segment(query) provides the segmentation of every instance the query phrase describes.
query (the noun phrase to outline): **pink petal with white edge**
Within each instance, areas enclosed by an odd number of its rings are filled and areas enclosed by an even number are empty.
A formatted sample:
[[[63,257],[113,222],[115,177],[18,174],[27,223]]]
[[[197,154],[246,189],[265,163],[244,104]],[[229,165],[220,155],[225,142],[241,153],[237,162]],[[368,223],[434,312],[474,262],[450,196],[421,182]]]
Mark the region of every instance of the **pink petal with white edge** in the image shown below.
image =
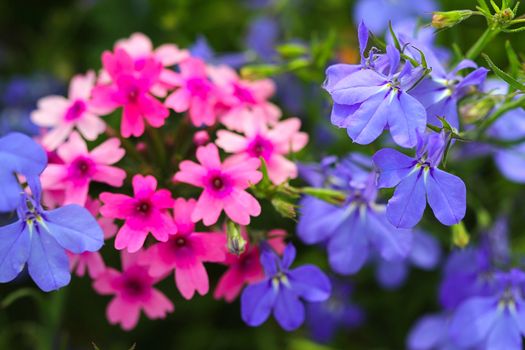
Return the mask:
[[[151,40],[147,36],[142,33],[134,33],[127,39],[122,39],[117,42],[114,48],[120,48],[125,50],[132,58],[137,59],[144,58],[152,53],[153,47]]]
[[[62,96],[55,95],[51,95],[40,99],[37,103],[37,109],[31,115],[31,119],[36,125],[44,127],[51,127],[56,125],[60,123],[64,117],[66,112],[70,105],[70,101]]]
[[[171,66],[180,62],[190,56],[189,50],[183,50],[179,49],[176,45],[170,44],[165,44],[160,46],[155,50],[154,54],[157,59],[165,66]]]
[[[106,129],[106,124],[101,118],[96,115],[89,112],[85,112],[80,119],[76,122],[76,126],[79,132],[83,135],[86,140],[92,141],[96,140],[99,135],[103,133]]]
[[[116,167],[105,165],[97,165],[96,171],[93,175],[92,179],[95,181],[107,184],[114,187],[121,187],[126,177],[126,172],[122,169]]]
[[[60,158],[66,163],[70,163],[76,158],[81,155],[87,155],[88,151],[87,146],[85,142],[78,133],[74,131],[70,135],[68,141],[58,148],[57,152]]]
[[[238,134],[225,130],[219,130],[217,133],[216,145],[223,149],[225,151],[229,153],[236,153],[244,151],[247,147],[248,142],[244,137]]]
[[[280,155],[274,155],[268,163],[268,173],[269,177],[274,184],[280,184],[289,179],[293,179],[297,177],[297,165],[284,157]]]
[[[72,79],[70,83],[68,95],[69,99],[72,101],[79,99],[86,101],[91,97],[91,93],[93,88],[95,84],[96,78],[94,71],[89,71],[84,75],[75,75]]]
[[[175,112],[180,113],[187,111],[189,109],[191,97],[190,92],[185,89],[178,89],[169,96],[168,97],[165,102],[165,106],[172,108]]]
[[[123,158],[125,154],[125,150],[119,146],[122,144],[118,138],[111,138],[106,141],[95,148],[90,152],[90,157],[98,164],[104,164],[108,165],[115,164]]]
[[[59,146],[63,145],[66,140],[72,131],[74,126],[70,124],[61,124],[55,128],[50,130],[43,136],[42,140],[42,144],[46,150],[52,151],[56,150]]]

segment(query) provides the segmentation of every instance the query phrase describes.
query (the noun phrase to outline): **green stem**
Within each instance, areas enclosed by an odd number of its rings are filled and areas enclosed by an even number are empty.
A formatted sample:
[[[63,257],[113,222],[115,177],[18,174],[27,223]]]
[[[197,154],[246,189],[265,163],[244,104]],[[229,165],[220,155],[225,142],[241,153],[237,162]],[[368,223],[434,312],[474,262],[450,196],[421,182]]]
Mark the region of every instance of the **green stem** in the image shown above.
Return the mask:
[[[501,30],[492,28],[487,28],[480,38],[479,38],[469,50],[466,55],[466,58],[469,59],[473,60],[477,58],[481,52],[486,46],[489,43],[499,34]]]
[[[153,147],[158,158],[159,162],[159,166],[161,167],[161,171],[166,168],[166,149],[161,135],[158,131],[157,129],[148,126],[147,131],[150,138],[153,144]]]
[[[498,109],[486,119],[484,120],[480,126],[476,131],[477,136],[476,139],[479,139],[489,127],[499,119],[502,115],[511,110],[521,107],[525,105],[525,96],[518,99],[515,99],[505,103]]]

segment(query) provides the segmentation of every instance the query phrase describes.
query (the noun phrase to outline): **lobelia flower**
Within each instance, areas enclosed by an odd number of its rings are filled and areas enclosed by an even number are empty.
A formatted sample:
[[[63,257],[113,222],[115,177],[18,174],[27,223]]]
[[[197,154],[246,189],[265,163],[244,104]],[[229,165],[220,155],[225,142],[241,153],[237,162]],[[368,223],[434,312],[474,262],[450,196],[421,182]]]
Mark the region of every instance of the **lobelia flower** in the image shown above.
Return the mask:
[[[351,303],[352,286],[347,283],[331,278],[332,290],[332,295],[326,301],[307,304],[307,323],[310,334],[313,340],[320,343],[329,343],[334,337],[338,330],[349,330],[358,327],[364,320],[365,316],[363,310],[359,307]]]
[[[0,174],[0,212],[6,212],[14,210],[19,205],[21,189],[17,179],[16,174],[24,175],[27,179],[39,176],[47,165],[47,157],[45,151],[35,142],[29,137],[23,134],[17,133],[10,133],[0,138]]]
[[[204,225],[209,226],[215,224],[223,210],[231,220],[241,225],[249,225],[251,216],[259,216],[261,208],[257,200],[245,190],[249,187],[257,183],[262,179],[262,174],[257,170],[260,165],[260,160],[253,158],[241,161],[230,157],[221,163],[217,146],[213,143],[197,148],[196,156],[200,164],[187,160],[180,162],[180,171],[174,175],[174,180],[203,188],[191,217],[193,222],[203,221]]]
[[[78,133],[73,132],[68,141],[58,148],[57,153],[63,162],[62,164],[58,163],[49,164],[43,173],[41,178],[44,190],[54,191],[59,190],[64,191],[65,196],[64,200],[64,204],[75,204],[84,205],[88,197],[89,186],[92,181],[104,183],[114,187],[121,187],[126,176],[125,171],[112,165],[118,162],[124,157],[125,153],[124,149],[120,147],[120,141],[116,138],[112,138],[99,145],[91,151],[89,151],[85,142]]]
[[[221,98],[216,107],[223,112],[220,113],[220,121],[229,129],[243,132],[252,125],[260,120],[264,121],[267,124],[274,124],[281,116],[281,110],[276,106],[268,101],[275,92],[275,84],[270,79],[265,79],[250,81],[242,80],[232,68],[226,66],[210,67],[209,72],[210,78],[219,89]]]
[[[31,117],[32,121],[38,126],[52,129],[44,135],[42,139],[42,143],[45,148],[52,151],[62,144],[75,129],[79,131],[85,139],[93,141],[106,130],[106,124],[100,118],[100,112],[93,105],[91,97],[96,78],[94,71],[90,71],[84,75],[77,75],[72,78],[69,88],[68,98],[56,95],[47,96],[38,101],[38,109],[32,112]]]
[[[70,270],[80,277],[84,276],[86,271],[91,278],[96,278],[100,273],[104,272],[105,268],[104,260],[103,259],[99,252],[86,252],[79,254],[74,254],[70,252],[67,252],[70,264]],[[104,239],[106,240],[113,237],[117,232],[118,228],[111,218],[99,217],[98,218],[101,205],[100,201],[89,198],[86,202],[85,207],[96,219],[104,234]]]
[[[137,324],[142,310],[149,319],[158,319],[165,318],[168,312],[173,312],[174,307],[170,300],[153,286],[161,279],[152,277],[148,272],[148,267],[138,264],[137,260],[139,254],[130,254],[124,251],[121,255],[122,267],[123,271],[121,272],[111,268],[106,269],[102,274],[98,275],[93,284],[93,288],[100,294],[105,295],[114,295],[114,297],[107,307],[106,314],[108,319],[111,324],[120,324],[123,329],[128,331],[133,329]]]
[[[305,146],[308,141],[308,134],[299,131],[302,122],[297,118],[291,118],[276,124],[270,129],[261,121],[246,126],[244,132],[244,137],[235,133],[225,130],[218,130],[216,144],[227,152],[236,154],[232,157],[240,162],[249,159],[262,157],[266,162],[269,178],[275,184],[280,184],[289,179],[297,178],[297,166],[292,162],[285,158],[286,154],[299,151]]]
[[[468,350],[465,348],[456,346],[451,339],[448,331],[450,320],[450,315],[446,313],[435,314],[427,315],[418,320],[409,333],[407,340],[407,349],[412,350]],[[472,347],[467,349],[473,350]]]
[[[388,68],[384,74],[382,69],[374,68],[362,69],[352,72],[355,66],[348,67],[339,65],[327,69],[327,80],[324,87],[330,94],[334,102],[332,113],[332,123],[339,127],[347,129],[347,133],[354,142],[361,144],[369,144],[382,134],[384,129],[388,127],[394,141],[402,147],[412,147],[416,145],[418,132],[422,133],[426,126],[426,111],[422,104],[406,92],[421,77],[421,68],[412,68],[408,62],[404,64],[403,68],[399,73],[400,59],[400,54],[394,46],[388,44],[385,58],[388,59]],[[367,36],[361,26],[360,31],[360,42],[366,42]]]
[[[497,273],[495,277],[495,292],[488,296],[475,296],[464,301],[455,311],[450,324],[450,336],[459,347],[471,347],[484,343],[484,348],[490,350],[502,349],[509,350],[522,350],[522,337],[525,333],[525,311],[523,297],[523,290],[525,279],[525,275],[521,270],[513,269],[511,271]]]
[[[175,269],[175,282],[178,289],[184,298],[190,300],[197,291],[201,295],[207,294],[209,290],[209,280],[203,262],[223,262],[226,257],[226,236],[221,233],[207,233],[195,232],[195,225],[190,219],[196,205],[195,199],[185,200],[180,198],[175,201],[174,210],[174,220],[177,231],[167,242],[157,243],[145,251],[138,260],[149,266],[149,272],[153,277],[164,276]]]
[[[388,289],[398,289],[405,281],[409,272],[410,265],[426,270],[431,270],[435,268],[440,259],[441,251],[439,243],[432,235],[417,230],[413,232],[413,240],[411,249],[407,257],[403,260],[389,261],[379,258],[377,263],[376,274],[376,278],[382,287]]]
[[[132,57],[123,48],[117,48],[114,53],[107,51],[102,54],[103,68],[111,78],[111,82],[97,85],[92,92],[93,98],[92,102],[95,107],[107,114],[119,107],[123,107],[123,111],[121,123],[121,135],[126,138],[133,136],[139,137],[144,133],[145,127],[144,118],[151,127],[161,127],[169,115],[169,110],[158,100],[151,95],[151,91],[155,85],[159,83],[160,75],[163,69],[162,63],[151,57],[145,59],[138,70]]]
[[[77,205],[69,205],[49,211],[44,210],[40,204],[41,196],[41,191],[38,179],[29,179],[33,197],[23,192],[17,211],[19,221],[0,228],[0,282],[8,282],[14,279],[22,270],[27,262],[29,274],[39,288],[46,292],[58,289],[68,284],[71,278],[66,250],[79,254],[88,251],[93,252],[99,250],[103,244],[103,233],[95,219],[86,209]]]
[[[218,89],[209,78],[206,65],[203,61],[197,58],[190,57],[182,61],[179,65],[180,73],[175,73],[170,76],[170,84],[177,89],[166,98],[165,105],[178,113],[189,111],[190,118],[194,126],[200,127],[205,125],[210,126],[216,123],[216,115],[215,106],[219,98],[218,93]]]
[[[396,187],[393,197],[388,201],[387,210],[387,217],[394,226],[404,228],[414,227],[422,218],[426,205],[427,200],[437,219],[445,225],[451,225],[459,223],[464,217],[466,209],[466,190],[465,185],[459,177],[438,169],[446,146],[444,134],[429,133],[419,136],[416,151],[416,158],[411,158],[396,150],[388,148],[378,151],[373,157],[374,162],[379,171],[378,186],[382,188],[389,187]]]
[[[189,49],[192,56],[201,59],[214,65],[225,65],[236,68],[239,68],[247,64],[254,59],[248,53],[240,52],[233,52],[218,54],[211,48],[205,36],[200,35],[192,45]]]
[[[331,292],[330,280],[319,268],[313,265],[306,265],[293,269],[289,269],[295,258],[296,250],[292,244],[287,244],[282,259],[268,247],[262,251],[261,260],[266,277],[263,281],[247,286],[241,296],[241,315],[244,322],[253,327],[258,326],[265,322],[272,312],[279,325],[286,331],[296,330],[305,320],[305,311],[302,300],[309,302],[320,302],[328,299]]]
[[[385,213],[385,206],[376,203],[377,191],[376,184],[376,174],[369,171],[371,164],[370,159],[359,156],[351,155],[345,159],[329,174],[328,179],[333,188],[343,190],[349,195],[342,205],[331,204],[322,200],[307,196],[302,199],[300,203],[301,208],[297,232],[302,241],[308,244],[326,243],[331,268],[339,274],[352,274],[358,272],[372,253],[378,252],[381,257],[388,261],[402,260],[408,255],[412,242],[412,236],[411,231],[394,227],[387,219]]]
[[[232,302],[237,298],[245,284],[252,284],[263,280],[265,275],[260,260],[261,249],[256,245],[250,244],[247,238],[247,234],[245,229],[241,227],[241,234],[247,240],[247,244],[243,253],[238,256],[233,254],[227,254],[225,263],[229,268],[220,278],[214,293],[214,298],[219,299],[223,298],[228,302]],[[276,229],[268,232],[268,236],[273,237],[266,241],[277,254],[282,255],[285,248],[284,238],[286,231]]]
[[[169,235],[177,233],[177,228],[168,212],[173,206],[174,202],[169,191],[165,189],[157,190],[157,180],[152,176],[135,175],[132,181],[134,196],[132,197],[122,194],[116,194],[105,192],[100,195],[100,199],[104,205],[100,208],[100,212],[104,217],[124,220],[125,222],[116,235],[115,244],[115,248],[119,250],[127,249],[131,254],[141,249],[144,244],[146,238],[150,232],[158,241],[167,242]]]

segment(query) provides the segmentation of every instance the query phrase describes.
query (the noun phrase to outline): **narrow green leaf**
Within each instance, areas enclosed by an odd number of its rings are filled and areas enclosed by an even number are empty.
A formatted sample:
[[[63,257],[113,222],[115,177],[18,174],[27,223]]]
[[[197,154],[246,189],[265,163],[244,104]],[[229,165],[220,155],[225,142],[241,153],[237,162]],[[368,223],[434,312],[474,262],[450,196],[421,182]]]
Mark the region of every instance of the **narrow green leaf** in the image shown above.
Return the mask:
[[[92,342],[92,347],[93,345],[94,350],[100,350],[100,348],[94,343],[96,342]]]
[[[482,54],[486,61],[489,66],[496,75],[506,82],[513,88],[520,91],[525,91],[525,86],[510,75],[502,70],[494,64],[492,60],[490,59],[488,55],[484,54]]]
[[[489,9],[488,5],[485,0],[478,0],[479,7],[485,12],[490,13],[490,9]]]
[[[393,22],[389,21],[389,30],[394,42],[395,47],[401,52],[401,47],[398,39],[392,27],[392,23]]]
[[[15,291],[6,296],[2,301],[0,305],[2,308],[6,308],[13,304],[16,301],[22,298],[29,297],[30,297],[34,299],[39,303],[43,302],[42,301],[42,296],[35,289],[31,288],[23,288]]]
[[[517,77],[519,70],[520,72],[521,65],[518,57],[516,53],[512,47],[510,43],[511,42],[507,40],[505,44],[505,46],[510,66],[511,74],[513,77]]]

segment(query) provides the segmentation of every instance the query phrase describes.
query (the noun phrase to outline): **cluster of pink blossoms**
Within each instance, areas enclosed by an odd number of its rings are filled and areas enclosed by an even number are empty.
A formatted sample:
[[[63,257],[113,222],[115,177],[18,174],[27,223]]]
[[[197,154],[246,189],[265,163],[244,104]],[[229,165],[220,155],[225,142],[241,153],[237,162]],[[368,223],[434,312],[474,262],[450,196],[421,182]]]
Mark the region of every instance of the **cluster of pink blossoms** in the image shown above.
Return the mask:
[[[173,276],[178,290],[185,299],[207,294],[211,288],[205,264],[214,263],[228,266],[215,289],[213,297],[231,302],[236,299],[245,285],[258,282],[264,277],[257,240],[250,239],[250,218],[261,215],[261,206],[250,189],[263,179],[262,165],[266,167],[269,179],[275,186],[297,177],[297,166],[286,157],[306,146],[308,136],[300,131],[301,123],[298,118],[281,119],[281,110],[269,101],[276,89],[272,80],[244,80],[231,67],[211,65],[170,43],[155,49],[146,35],[137,33],[117,42],[112,50],[102,53],[102,70],[72,77],[68,97],[50,96],[41,99],[32,115],[33,122],[43,128],[40,142],[48,152],[49,165],[42,175],[44,204],[49,207],[74,204],[86,207],[96,218],[117,252],[121,255],[121,271],[107,266],[100,252],[69,254],[72,271],[79,276],[89,275],[98,294],[114,295],[106,311],[109,322],[128,330],[135,327],[142,311],[151,319],[162,318],[175,309],[170,299],[154,286],[161,280]],[[239,255],[232,254],[228,248],[227,221],[238,227],[238,236],[249,242]],[[267,233],[269,245],[279,254],[283,252],[285,231],[273,230]],[[160,151],[166,153],[155,162]],[[109,254],[111,250],[107,247],[101,252]],[[117,131],[108,125],[118,125]]]

